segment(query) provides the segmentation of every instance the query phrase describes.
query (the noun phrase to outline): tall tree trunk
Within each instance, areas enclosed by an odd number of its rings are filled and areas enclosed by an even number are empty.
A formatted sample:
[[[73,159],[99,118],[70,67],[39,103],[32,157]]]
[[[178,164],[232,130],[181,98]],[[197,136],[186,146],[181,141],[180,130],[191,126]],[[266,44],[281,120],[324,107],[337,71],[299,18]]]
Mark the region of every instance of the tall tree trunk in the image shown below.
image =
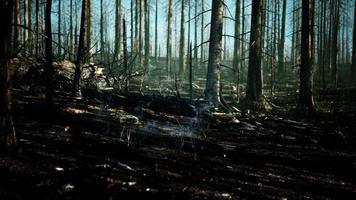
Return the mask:
[[[140,0],[139,3],[139,50],[139,66],[142,67],[143,65],[143,61],[144,61],[143,57],[144,47],[144,43],[145,29],[144,31],[145,25],[144,27],[145,19],[144,20],[145,16],[144,10],[145,12],[144,6],[145,8],[144,1],[145,0]]]
[[[80,86],[81,76],[81,72],[84,61],[85,52],[87,52],[86,49],[89,46],[85,46],[84,42],[86,30],[86,25],[87,21],[86,16],[87,16],[86,11],[88,10],[86,6],[90,6],[86,4],[87,2],[88,1],[84,0],[82,2],[82,10],[80,26],[79,43],[77,51],[77,57],[75,65],[75,71],[73,83],[73,89],[72,93],[73,97],[80,98],[81,96]]]
[[[240,60],[242,59],[240,53],[241,48],[241,44],[240,40],[241,40],[240,34],[241,34],[240,28],[240,24],[241,6],[241,0],[236,0],[235,3],[235,32],[234,37],[235,35],[234,42],[234,48],[233,63],[233,67],[235,71],[235,73],[234,77],[236,81],[236,91],[237,99],[238,101],[240,90],[239,92],[240,78],[240,66],[241,62]]]
[[[212,3],[211,28],[210,32],[209,55],[208,66],[207,79],[205,93],[205,99],[209,102],[216,106],[220,106],[220,96],[219,98],[220,90],[220,77],[221,61],[222,39],[223,24],[224,4],[223,0],[213,0]]]
[[[142,67],[144,59],[141,57],[143,57],[144,47],[144,42],[143,42],[145,35],[145,15],[145,10],[144,9],[145,7],[144,2],[145,4],[144,0],[140,0],[139,2],[140,6],[138,7],[140,7],[139,11],[140,15],[139,22],[140,20],[139,39],[139,64],[140,62],[139,66]]]
[[[123,36],[123,55],[124,63],[123,61],[124,68],[125,84],[125,89],[127,93],[128,91],[128,80],[129,82],[128,73],[128,58],[127,41],[126,24],[125,20],[124,18],[122,22]]]
[[[36,4],[35,7],[36,5],[35,13],[36,17],[35,32],[35,53],[36,57],[39,57],[40,43],[39,44],[40,30],[40,0],[36,0]]]
[[[189,58],[189,92],[190,100],[194,99],[193,98],[193,68],[192,63],[193,65],[192,61],[193,63],[192,56],[192,44],[190,43],[188,52]]]
[[[105,47],[104,30],[104,0],[100,0],[100,45],[101,59],[103,60],[105,59],[104,54],[105,56]],[[117,42],[116,34],[118,23],[120,23],[121,22],[116,20],[118,20],[117,15],[118,9],[119,8],[115,7],[116,14],[115,25],[115,46],[118,41]],[[117,58],[116,51],[115,52],[115,58]],[[117,2],[119,0],[116,0],[116,4]],[[117,50],[116,47],[115,50]]]
[[[194,22],[195,26],[194,31],[194,65],[197,70],[198,66],[198,51],[197,47],[198,43],[197,44],[198,40],[198,30],[197,32],[198,26],[198,21],[197,17],[195,17]],[[198,12],[198,1],[195,1],[195,7],[194,16],[197,16]]]
[[[353,36],[353,42],[352,53],[352,57],[351,74],[351,84],[356,87],[356,2],[355,4],[354,15],[354,19]]]
[[[93,0],[85,0],[87,1],[86,10],[87,8],[86,15],[86,35],[86,40],[85,51],[85,55],[84,57],[87,61],[87,59],[91,58],[92,39],[92,35],[93,15]]]
[[[281,82],[285,81],[283,80],[285,76],[285,66],[284,68],[285,60],[284,52],[285,50],[285,34],[286,20],[286,16],[287,0],[283,0],[282,13],[282,23],[280,40],[279,44],[278,57],[278,80]]]
[[[21,25],[21,1],[19,0],[15,0],[14,3],[14,16],[15,24],[17,25]],[[19,26],[15,26],[14,31],[14,38],[13,49],[15,53],[18,49],[20,45],[21,41],[21,27]]]
[[[172,29],[173,11],[173,0],[169,0],[168,3],[168,21],[167,38],[167,55],[166,53],[167,59],[166,58],[167,73],[169,77],[170,72],[172,69],[171,65],[172,49]]]
[[[31,47],[31,32],[30,34],[31,26],[31,20],[30,22],[31,12],[30,6],[31,4],[31,0],[24,0],[24,23],[25,27],[28,27],[23,31],[24,35],[24,43],[26,44],[26,48],[25,48],[28,52],[30,55],[32,50]]]
[[[204,20],[205,4],[205,0],[201,0],[201,13],[204,13],[201,16],[201,44],[205,43],[204,42],[204,30],[205,24]],[[201,45],[200,50],[201,65],[202,64],[204,67],[203,62],[204,64],[204,45]]]
[[[259,101],[262,96],[262,90],[263,86],[262,77],[262,34],[261,30],[262,28],[262,16],[263,10],[264,0],[257,0],[252,2],[252,15],[251,22],[250,45],[249,58],[248,75],[246,95],[246,99],[249,101]]]
[[[338,82],[338,68],[337,64],[338,50],[338,40],[339,20],[339,0],[335,0],[334,3],[334,5],[330,8],[335,10],[333,11],[332,28],[332,37],[331,42],[332,40],[331,49],[331,61],[332,77],[333,87],[336,88],[337,88]]]
[[[115,13],[115,18],[116,16],[115,23],[115,55],[114,55],[116,59],[119,59],[121,50],[121,27],[120,25],[122,21],[121,16],[121,0],[116,0]]]
[[[53,102],[53,74],[54,70],[52,64],[53,60],[52,41],[52,23],[51,18],[52,4],[52,0],[46,0],[45,22],[45,33],[46,37],[45,42],[45,46],[46,62],[45,66],[46,84],[46,102],[48,106],[51,106]]]
[[[180,37],[179,54],[179,71],[180,75],[184,74],[186,69],[185,68],[185,32],[185,0],[181,0],[181,15],[180,32]]]
[[[14,4],[14,0],[2,0],[0,3],[0,20],[2,27],[0,30],[0,136],[3,140],[7,150],[11,151],[16,150],[17,144],[17,140],[13,122],[11,112],[11,95],[10,76],[11,66],[10,59],[11,51],[10,53],[11,45],[12,23]]]
[[[58,56],[61,57],[61,42],[62,44],[61,37],[61,0],[58,0],[58,19],[57,23],[58,27]]]
[[[134,0],[131,0],[130,7],[130,13],[131,17],[130,15],[131,23],[131,41],[130,39],[131,43],[131,55],[134,51]]]
[[[144,65],[146,73],[148,69],[148,65],[150,64],[150,17],[149,19],[150,13],[148,0],[144,0],[144,15],[145,33],[145,54]]]
[[[158,65],[158,4],[159,0],[156,0],[155,9],[155,64]]]
[[[134,51],[137,55],[139,52],[139,3],[140,5],[139,0],[135,0],[135,21],[134,19],[135,23],[135,39],[134,46],[135,44]]]
[[[312,41],[313,33],[313,29],[312,25],[314,20],[314,9],[313,11],[314,0],[302,0],[302,21],[301,44],[301,54],[300,77],[300,82],[299,107],[302,109],[306,109],[310,111],[314,111],[315,110],[313,98],[313,73],[312,56],[311,58],[313,45]]]
[[[272,38],[271,43],[272,48],[271,51],[271,86],[270,90],[272,96],[274,92],[275,82],[275,76],[276,60],[277,54],[276,56],[277,46],[277,24],[278,6],[278,0],[274,0],[274,4],[273,23],[273,37],[272,35],[272,31],[271,34]]]
[[[245,0],[241,0],[242,7],[241,8],[242,11],[241,16],[241,37],[242,43],[240,44],[241,48],[240,52],[241,56],[240,61],[240,70],[242,73],[245,68]]]
[[[73,0],[70,0],[70,8],[68,9],[70,9],[69,13],[70,11],[69,17],[70,23],[69,32],[70,30],[69,41],[69,58],[71,61],[73,52],[73,47],[74,43],[73,42],[74,38],[73,33]]]

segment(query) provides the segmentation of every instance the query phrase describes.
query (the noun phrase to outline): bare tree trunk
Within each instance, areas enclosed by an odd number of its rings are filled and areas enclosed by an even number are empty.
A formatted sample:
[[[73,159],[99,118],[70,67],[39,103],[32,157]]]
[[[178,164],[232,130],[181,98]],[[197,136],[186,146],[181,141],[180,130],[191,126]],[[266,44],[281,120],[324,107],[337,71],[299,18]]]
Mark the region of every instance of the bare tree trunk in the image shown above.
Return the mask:
[[[35,56],[38,57],[39,57],[40,44],[39,44],[40,28],[40,23],[39,25],[40,21],[40,11],[39,7],[40,5],[40,1],[38,0],[36,0],[35,17],[36,17],[35,30],[36,34],[35,32]]]
[[[338,82],[338,69],[337,64],[338,44],[338,40],[339,20],[339,8],[340,4],[338,0],[335,0],[333,6],[330,8],[334,9],[333,13],[334,13],[332,21],[333,21],[332,26],[332,33],[331,56],[331,60],[332,78],[334,88],[337,88]]]
[[[180,32],[180,37],[179,54],[179,73],[180,75],[184,74],[186,69],[185,68],[185,32],[185,0],[181,0],[181,15]]]
[[[220,96],[219,98],[220,90],[220,78],[221,58],[222,42],[223,20],[224,8],[224,4],[223,0],[213,0],[212,3],[211,27],[210,37],[209,50],[208,70],[207,75],[207,79],[205,93],[205,99],[209,102],[215,106],[220,106]]]
[[[356,5],[355,3],[354,15],[354,19],[353,36],[353,42],[352,53],[352,57],[351,74],[351,81],[352,85],[356,87]]]
[[[149,7],[148,0],[145,0],[144,3],[144,12],[145,36],[145,55],[144,64],[145,70],[147,73],[148,67],[148,66],[150,63],[150,26],[149,11]]]
[[[315,111],[313,96],[313,74],[312,55],[312,51],[313,45],[312,41],[313,33],[313,29],[312,25],[314,20],[314,9],[313,11],[314,0],[302,0],[302,29],[301,40],[302,38],[301,45],[301,54],[300,77],[300,83],[299,106],[302,110],[306,109],[310,111]]]
[[[235,32],[234,37],[235,35],[234,42],[234,48],[233,63],[233,67],[235,71],[235,75],[234,75],[236,82],[236,91],[237,99],[238,101],[240,90],[239,92],[240,82],[240,74],[241,56],[240,52],[241,48],[241,44],[240,42],[241,38],[240,36],[241,32],[240,29],[240,25],[241,5],[241,0],[236,0],[235,3]]]
[[[155,9],[155,63],[157,66],[158,62],[158,4],[159,0],[156,0]]]
[[[105,60],[105,56],[104,58],[105,52],[105,48],[104,31],[104,0],[100,0],[100,34],[100,49],[101,59],[104,60]],[[121,23],[117,21],[117,15],[116,14],[115,24],[115,46],[117,42],[116,33],[117,27],[118,25],[116,24]],[[117,50],[115,47],[115,53],[114,57],[117,58],[116,53],[117,53],[116,50]],[[117,14],[117,7],[115,7],[115,11],[116,13]]]
[[[123,51],[124,49],[123,55],[124,63],[123,61],[124,68],[125,84],[125,89],[127,93],[128,91],[128,83],[129,79],[128,74],[129,76],[128,71],[128,56],[127,45],[127,41],[126,24],[125,19],[123,19],[122,27],[123,31]]]
[[[85,53],[84,58],[87,59],[91,57],[92,39],[92,34],[93,14],[93,0],[85,0],[87,1],[86,10],[87,8],[86,15],[86,38]]]
[[[77,10],[78,6],[78,2],[75,0],[74,1],[75,13],[75,17],[74,34],[75,38],[74,36],[74,44],[73,51],[76,52],[77,52],[78,42],[78,36],[77,38],[78,34],[78,12]]]
[[[115,55],[114,55],[116,59],[119,59],[121,50],[121,27],[120,25],[122,21],[121,16],[121,0],[116,0],[115,13],[115,47]]]
[[[171,66],[172,48],[172,29],[173,11],[173,0],[169,0],[168,7],[168,22],[167,39],[167,52],[166,56],[167,56],[166,62],[167,68],[167,73],[169,77],[169,75],[172,67]]]
[[[30,15],[31,17],[30,10],[30,0],[24,0],[24,26],[27,28],[23,31],[24,35],[23,37],[24,39],[24,43],[26,43],[26,48],[25,48],[31,55],[31,34],[29,30],[31,30]]]
[[[14,14],[15,24],[20,25],[21,25],[21,1],[19,0],[15,0],[14,3]],[[15,52],[19,48],[21,41],[21,28],[20,26],[16,26],[14,29],[14,38],[13,49]]]
[[[197,45],[198,39],[198,30],[197,32],[198,26],[198,20],[196,16],[197,16],[198,12],[198,1],[195,1],[195,8],[194,15],[195,17],[194,22],[195,26],[194,31],[194,62],[195,60],[194,65],[197,70],[198,66],[198,51],[197,47],[198,43]]]
[[[45,46],[46,62],[45,66],[46,84],[46,102],[49,107],[53,104],[53,72],[54,70],[52,64],[53,60],[52,41],[52,27],[51,16],[52,0],[46,0],[45,22],[45,33],[46,37],[45,42]]]
[[[139,0],[135,0],[135,39],[134,46],[135,44],[134,51],[137,55],[139,52],[139,4],[140,6]]]
[[[245,0],[241,0],[242,7],[241,8],[242,11],[241,16],[241,35],[242,43],[240,44],[241,48],[240,52],[241,56],[240,61],[240,72],[243,72],[243,69],[245,69]],[[240,74],[241,76],[241,73]]]
[[[10,76],[11,66],[10,59],[11,51],[10,53],[11,45],[12,23],[14,4],[14,0],[2,0],[0,3],[0,20],[2,27],[0,30],[0,136],[3,140],[7,150],[12,151],[16,150],[17,144],[17,140],[14,126],[11,113],[11,95]]]
[[[248,74],[247,86],[246,95],[246,99],[249,101],[259,101],[262,96],[262,90],[263,86],[262,77],[262,34],[261,30],[262,28],[262,16],[263,10],[264,0],[257,0],[252,2],[252,15],[251,22],[250,45],[249,59]]]
[[[58,56],[61,57],[61,42],[62,44],[61,37],[61,0],[58,0],[58,19],[57,23],[58,27]]]
[[[139,3],[139,50],[139,66],[142,67],[143,65],[143,61],[144,61],[143,57],[144,49],[144,40],[145,32],[144,27],[145,29],[144,22],[145,22],[144,15],[145,15],[144,10],[144,0],[140,0]]]
[[[74,46],[73,39],[74,41],[73,36],[74,38],[73,33],[73,0],[70,0],[70,12],[69,17],[70,23],[69,32],[70,30],[69,41],[69,57],[70,61],[72,59],[73,49],[73,44]]]
[[[130,15],[131,23],[131,41],[130,39],[131,43],[131,55],[134,51],[134,0],[131,0],[130,7],[130,13],[131,17]]]
[[[190,100],[194,99],[193,98],[193,71],[192,67],[193,69],[192,63],[193,65],[192,61],[193,63],[192,56],[192,44],[190,43],[188,52],[189,58],[189,92]]]
[[[201,17],[201,44],[205,43],[204,42],[204,25],[205,27],[204,20],[204,14],[202,14]],[[200,51],[202,52],[200,52],[201,64],[205,63],[204,62],[204,45],[201,45]],[[201,13],[204,13],[205,11],[205,0],[201,0]]]
[[[77,57],[75,65],[76,65],[73,83],[73,87],[72,96],[75,97],[80,98],[81,96],[80,86],[81,76],[81,72],[84,61],[85,52],[87,52],[85,48],[87,48],[84,44],[84,39],[86,31],[86,25],[87,21],[86,16],[87,16],[86,11],[88,10],[86,6],[90,6],[86,4],[87,2],[88,1],[84,0],[82,2],[82,10],[80,27],[79,42],[77,53]]]
[[[281,83],[282,82],[284,81],[285,73],[285,66],[284,68],[285,62],[285,57],[284,53],[285,49],[285,34],[286,20],[286,16],[287,0],[283,0],[282,13],[282,23],[280,40],[279,44],[278,57],[278,79]]]
[[[278,6],[278,0],[274,0],[274,4],[273,23],[273,36],[271,31],[271,35],[273,38],[272,37],[271,44],[272,47],[271,52],[271,86],[270,90],[272,96],[273,95],[275,87],[275,77],[276,61],[277,53],[276,55],[277,47],[277,24]]]

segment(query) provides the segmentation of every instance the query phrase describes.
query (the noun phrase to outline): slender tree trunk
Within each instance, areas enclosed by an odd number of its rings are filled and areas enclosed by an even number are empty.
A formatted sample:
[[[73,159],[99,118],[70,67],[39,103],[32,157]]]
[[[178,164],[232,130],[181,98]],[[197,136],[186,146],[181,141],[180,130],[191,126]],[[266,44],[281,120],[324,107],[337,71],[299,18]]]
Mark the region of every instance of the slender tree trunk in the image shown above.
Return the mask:
[[[210,32],[209,55],[208,66],[207,79],[205,93],[205,99],[209,102],[215,106],[220,106],[220,96],[219,98],[220,90],[220,77],[221,61],[222,39],[223,24],[224,4],[223,0],[213,0],[212,3],[211,28]]]
[[[313,92],[313,69],[311,53],[313,48],[312,41],[313,33],[312,22],[314,19],[314,9],[313,11],[314,0],[302,0],[302,16],[301,49],[301,54],[300,77],[300,84],[299,105],[301,109],[308,109],[310,112],[315,110],[314,106],[313,95],[312,90]]]
[[[76,65],[73,83],[73,89],[72,93],[73,97],[80,98],[81,96],[80,86],[81,76],[81,72],[84,61],[85,52],[87,52],[85,48],[87,48],[84,43],[85,36],[86,30],[87,19],[86,18],[87,14],[86,13],[88,4],[87,6],[86,2],[88,1],[84,0],[82,2],[82,10],[80,26],[79,43],[77,51],[77,57],[75,65]]]
[[[105,60],[105,48],[104,31],[104,0],[100,0],[100,35],[100,49],[101,59],[104,60]],[[115,44],[121,41],[117,41],[117,34],[116,36],[117,28],[118,24],[120,24],[120,21],[116,21],[118,20],[117,15],[118,10],[116,5],[115,10],[116,13],[115,18],[116,16],[115,23]],[[115,56],[114,54],[115,59],[117,58],[117,54],[116,50],[117,50],[115,47]],[[117,2],[119,0],[116,0],[116,4]]]
[[[189,90],[190,100],[194,99],[193,98],[193,71],[192,67],[193,69],[192,63],[193,65],[192,55],[193,51],[192,53],[192,45],[190,42],[189,49],[189,53],[188,51],[189,59]]]
[[[280,82],[281,82],[285,81],[283,80],[285,76],[285,66],[284,68],[285,60],[284,52],[285,50],[285,34],[286,20],[286,16],[287,0],[283,0],[282,13],[282,23],[280,40],[279,44],[278,57],[278,73],[279,77],[278,78]]]
[[[35,30],[36,34],[35,32],[35,56],[38,57],[39,57],[40,43],[39,45],[40,29],[40,1],[38,0],[36,0],[35,17],[36,17]]]
[[[198,21],[197,17],[195,17],[194,22],[194,28],[195,26],[194,31],[194,65],[196,70],[198,67],[198,51],[197,47],[198,43],[197,45],[198,39],[198,33],[197,28],[198,30]],[[198,12],[198,1],[195,1],[195,7],[194,16],[197,16]]]
[[[69,13],[70,11],[69,17],[70,23],[69,32],[70,30],[69,41],[69,57],[70,61],[72,59],[73,49],[73,44],[74,46],[73,39],[74,41],[73,36],[74,38],[73,33],[73,0],[70,0],[70,9]]]
[[[263,86],[262,77],[262,34],[261,30],[262,28],[262,16],[263,10],[264,0],[257,0],[252,2],[252,15],[251,22],[250,45],[249,58],[248,75],[246,95],[246,99],[249,101],[259,101],[262,96],[262,90]]]
[[[58,23],[57,21],[58,29],[58,56],[61,57],[61,42],[62,44],[61,37],[61,0],[58,0]]]
[[[131,41],[130,39],[131,43],[131,55],[134,51],[134,0],[131,0],[130,9],[131,28],[130,26],[131,30]]]
[[[318,66],[320,73],[320,81],[322,86],[323,84],[323,51],[323,47],[324,41],[323,43],[324,38],[323,36],[324,32],[323,21],[325,20],[323,17],[323,13],[325,12],[324,7],[324,1],[320,1],[320,10],[319,19],[319,23],[318,43]]]
[[[145,19],[144,6],[145,8],[144,2],[145,4],[144,0],[140,0],[139,3],[139,37],[139,66],[142,67],[144,63],[143,55],[144,49],[144,41],[145,31],[144,29],[145,27],[144,22],[145,24]]]
[[[119,59],[121,50],[121,27],[120,25],[122,21],[121,12],[121,0],[116,0],[115,15],[116,18],[115,21],[115,55],[114,55],[116,59]]]
[[[149,7],[148,0],[144,0],[144,21],[145,37],[144,35],[145,41],[145,55],[144,64],[145,70],[147,73],[148,67],[148,66],[150,63],[150,26],[149,11]]]
[[[179,54],[179,71],[180,75],[184,74],[186,69],[185,68],[185,32],[185,0],[181,0],[181,15],[180,32],[180,37]]]
[[[52,4],[52,0],[46,0],[45,22],[45,33],[46,37],[45,40],[45,48],[46,62],[45,66],[46,84],[46,102],[49,107],[53,104],[53,75],[54,71],[52,63],[53,61],[52,40],[52,23],[51,18]]]
[[[241,39],[242,41],[240,45],[241,46],[240,55],[241,53],[240,64],[240,75],[241,75],[241,71],[242,73],[244,68],[245,70],[245,43],[244,45],[245,39],[245,0],[241,0],[242,7],[241,8],[242,11],[241,16]],[[241,76],[238,77],[242,78],[241,77]]]
[[[139,1],[137,0],[135,0],[135,21],[134,19],[135,23],[135,39],[134,46],[135,44],[134,51],[137,55],[139,52]]]
[[[84,57],[87,61],[90,57],[91,59],[92,38],[92,34],[93,14],[93,0],[86,0],[87,2],[87,4],[86,9],[87,7],[86,16],[86,42],[85,49],[86,51]]]
[[[200,50],[201,56],[200,54],[201,61],[201,63],[204,67],[204,44],[203,46],[204,40],[204,25],[205,27],[204,18],[204,14],[202,14],[201,17],[201,45],[202,43]],[[204,13],[205,11],[205,0],[201,0],[201,12]]]
[[[125,55],[123,55],[124,63],[123,61],[124,67],[125,84],[125,89],[127,93],[128,91],[128,84],[129,80],[128,75],[128,56],[127,45],[127,41],[126,24],[125,19],[123,19],[122,27],[123,31],[123,52],[124,50],[123,54]]]
[[[334,9],[334,13],[332,21],[333,21],[332,26],[332,37],[331,42],[332,40],[331,49],[331,59],[332,79],[334,88],[337,88],[338,82],[338,68],[337,64],[338,44],[338,40],[339,20],[339,0],[335,0],[334,5],[333,7],[332,5],[332,9]]]
[[[155,64],[158,65],[158,6],[159,0],[156,0],[155,9]]]
[[[15,0],[14,3],[14,16],[15,24],[20,25],[21,25],[21,1],[19,0]],[[14,39],[13,48],[14,52],[16,52],[20,45],[21,41],[21,28],[20,26],[16,26],[14,29]]]
[[[10,51],[11,47],[12,23],[14,4],[14,0],[2,0],[0,3],[0,20],[2,27],[0,30],[0,136],[3,140],[7,150],[11,151],[16,150],[17,144],[17,140],[14,126],[11,113],[11,95],[10,74],[11,68],[10,57],[11,53]]]
[[[24,0],[24,23],[25,27],[28,27],[23,31],[24,35],[24,43],[26,43],[26,48],[25,48],[28,52],[30,55],[32,50],[31,47],[31,34],[29,30],[31,30],[31,25],[30,21],[31,13],[30,15],[31,10],[30,9],[30,5],[31,1],[29,0]]]
[[[167,73],[169,77],[170,72],[172,69],[171,65],[172,49],[172,29],[173,11],[173,0],[169,0],[168,5],[168,22],[167,39],[167,55],[166,53],[167,59],[166,58]]]
[[[241,0],[236,0],[235,3],[235,32],[234,37],[235,35],[234,44],[234,48],[233,63],[233,67],[235,71],[235,75],[236,85],[237,100],[238,100],[240,91],[239,92],[240,82],[240,73],[241,57],[240,53],[241,47],[241,39],[240,34],[241,36],[240,25],[241,5]]]
[[[75,38],[74,36],[74,46],[73,51],[76,52],[77,52],[78,42],[78,10],[77,12],[78,6],[78,2],[75,0],[74,1],[75,13],[75,17],[74,34]]]
[[[191,43],[191,19],[190,21],[191,17],[191,0],[188,0],[187,4],[188,10],[188,22],[185,23],[188,23],[187,43],[188,47],[189,48],[189,44]],[[188,48],[188,51],[186,52],[189,52],[189,50]],[[188,57],[188,54],[187,55]]]
[[[272,55],[271,60],[271,95],[273,95],[275,87],[275,75],[276,63],[277,53],[276,55],[277,47],[277,24],[278,6],[278,0],[274,0],[274,5],[273,24],[273,37],[271,32],[272,39],[271,42],[272,49],[271,54]]]
[[[353,42],[352,53],[352,57],[351,74],[351,81],[352,85],[356,87],[356,5],[355,3],[354,15],[354,19],[353,36]]]

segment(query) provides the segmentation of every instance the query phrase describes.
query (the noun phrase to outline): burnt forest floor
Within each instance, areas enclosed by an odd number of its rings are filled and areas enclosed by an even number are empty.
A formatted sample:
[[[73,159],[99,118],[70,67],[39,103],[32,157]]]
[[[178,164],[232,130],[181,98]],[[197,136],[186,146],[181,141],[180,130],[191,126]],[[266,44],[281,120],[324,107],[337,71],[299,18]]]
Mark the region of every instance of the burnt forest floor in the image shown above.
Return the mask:
[[[92,98],[74,101],[67,98],[65,94],[57,94],[55,109],[47,110],[43,104],[43,95],[14,93],[14,119],[20,147],[19,154],[15,157],[0,155],[0,199],[356,199],[356,116],[352,113],[324,114],[310,119],[270,114],[238,117],[239,122],[216,121],[206,123],[193,117],[162,113],[151,109],[138,109],[134,106],[130,108],[120,103],[108,108],[99,100]],[[135,114],[139,119],[139,123],[123,125],[120,121],[120,116],[130,116]]]

